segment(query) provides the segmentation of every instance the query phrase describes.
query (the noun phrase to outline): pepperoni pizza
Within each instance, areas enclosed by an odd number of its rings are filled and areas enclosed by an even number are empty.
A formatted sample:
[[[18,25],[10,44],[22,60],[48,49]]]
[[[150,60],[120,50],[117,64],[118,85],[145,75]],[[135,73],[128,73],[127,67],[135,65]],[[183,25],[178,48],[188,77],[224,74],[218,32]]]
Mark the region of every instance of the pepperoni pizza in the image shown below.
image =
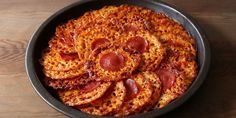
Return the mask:
[[[124,116],[142,113],[157,109],[161,109],[174,100],[184,94],[196,77],[197,73],[196,51],[194,39],[188,33],[182,25],[167,16],[163,13],[157,13],[151,10],[140,7],[127,5],[119,6],[106,6],[101,9],[87,12],[82,16],[76,19],[73,19],[57,27],[54,34],[49,42],[48,48],[44,51],[40,60],[45,76],[45,84],[55,90],[59,99],[65,104],[84,112],[95,115],[104,116]]]

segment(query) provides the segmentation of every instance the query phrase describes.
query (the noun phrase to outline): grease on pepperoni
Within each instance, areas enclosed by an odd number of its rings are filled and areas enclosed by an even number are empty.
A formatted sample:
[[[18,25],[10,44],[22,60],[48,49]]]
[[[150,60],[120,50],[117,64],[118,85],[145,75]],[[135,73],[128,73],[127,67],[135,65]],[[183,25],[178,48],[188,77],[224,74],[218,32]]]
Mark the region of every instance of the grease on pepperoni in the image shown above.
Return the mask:
[[[148,47],[148,43],[147,40],[146,40],[143,38],[139,36],[134,36],[136,37],[133,37],[127,40],[129,41],[126,42],[126,46],[127,45],[129,49],[134,50],[140,53],[145,53],[143,52],[147,51]]]
[[[124,66],[125,60],[123,56],[119,54],[113,52],[109,52],[111,53],[108,53],[104,55],[100,58],[100,66],[104,69],[110,71],[118,71]]]
[[[138,86],[136,82],[132,79],[126,79],[124,82],[125,88],[126,86],[127,93],[126,97],[126,101],[131,99],[137,96],[139,92],[140,91]]]
[[[163,89],[164,91],[170,88],[171,88],[171,86],[175,83],[176,79],[176,74],[173,70],[169,69],[159,69],[157,72],[157,73],[159,76],[162,83]]]

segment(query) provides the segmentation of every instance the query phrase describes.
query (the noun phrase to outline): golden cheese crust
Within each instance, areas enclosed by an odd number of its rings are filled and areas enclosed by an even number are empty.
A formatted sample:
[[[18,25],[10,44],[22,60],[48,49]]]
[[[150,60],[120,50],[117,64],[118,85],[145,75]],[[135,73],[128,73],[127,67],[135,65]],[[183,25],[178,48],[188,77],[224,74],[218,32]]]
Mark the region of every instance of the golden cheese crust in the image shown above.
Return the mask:
[[[60,100],[67,105],[88,113],[101,116],[124,116],[147,112],[154,109],[161,109],[183,94],[189,87],[196,77],[198,72],[198,67],[196,59],[197,53],[194,38],[190,36],[183,26],[163,13],[160,13],[140,7],[127,5],[122,5],[118,6],[106,6],[101,9],[87,12],[78,18],[70,20],[66,23],[60,25],[56,27],[55,32],[48,44],[48,48],[44,51],[40,60],[45,76],[46,85],[51,87],[57,91]]]
[[[73,20],[68,21],[66,24],[61,25],[56,28],[55,36],[53,37],[52,38],[49,42],[49,48],[62,52],[69,53],[75,53],[76,51],[74,46],[74,42],[76,35],[75,30],[75,26],[76,28],[75,21]]]
[[[181,96],[191,84],[197,75],[196,51],[195,46],[195,45],[192,38],[188,35],[186,31],[184,31],[182,26],[169,19],[165,16],[162,16],[164,17],[159,20],[160,24],[159,28],[156,27],[156,35],[160,35],[160,40],[162,43],[166,48],[166,54],[159,68],[161,69],[175,71],[175,81],[172,85],[172,86],[165,90],[163,90],[163,93],[157,105],[156,104],[156,108],[161,108],[165,106],[176,98]]]
[[[83,86],[89,83],[90,82],[96,80],[93,78],[88,78],[88,76],[87,75],[84,75],[80,76],[74,78],[60,79],[45,78],[45,81],[47,85],[55,89],[63,89],[68,90],[77,89],[81,86]]]
[[[66,105],[72,106],[81,105],[89,103],[101,97],[107,90],[110,87],[111,83],[112,82],[105,82],[103,83],[99,86],[93,90],[88,92],[87,91],[85,92],[78,89],[74,90],[59,90],[58,93],[59,97],[63,103],[68,104]]]
[[[131,76],[132,72],[139,66],[140,62],[140,56],[138,55],[131,55],[123,50],[124,49],[107,49],[109,50],[105,50],[102,52],[96,57],[94,59],[95,64],[93,65],[92,69],[99,80],[108,81],[118,81],[127,77]],[[123,63],[120,68],[116,69],[119,65],[115,66],[113,70],[113,68],[109,68],[103,67],[106,63],[110,55],[111,55],[113,54],[117,55],[121,57],[121,62],[119,63]],[[115,63],[117,63],[116,61]],[[109,56],[106,56],[107,55]]]
[[[163,91],[163,93],[160,98],[160,99],[156,105],[155,108],[162,108],[178,97],[182,95],[186,90],[191,83],[193,81],[188,80],[180,75],[178,75],[175,81],[174,85],[172,85],[172,87],[168,89]]]
[[[103,97],[102,97],[96,101],[95,101],[91,103],[86,107],[82,108],[80,108],[81,111],[89,113],[95,115],[100,115],[98,116],[113,114],[116,110],[120,108],[123,103],[126,94],[126,90],[124,85],[122,81],[118,81],[114,86],[114,87],[109,88],[108,92],[103,95]]]
[[[94,26],[93,29],[86,30],[81,33],[77,36],[77,39],[75,43],[75,47],[77,51],[78,52],[80,57],[84,59],[88,58],[93,55],[91,54],[98,49],[105,49],[112,46],[115,38],[112,37],[114,37],[116,32],[109,28],[104,28],[104,26]]]
[[[46,70],[44,69],[43,71],[46,76],[51,78],[54,79],[64,79],[78,77],[84,74],[85,73],[83,67],[81,66],[79,66],[78,69],[74,69],[66,71],[51,70]]]
[[[154,105],[155,107],[158,102],[162,93],[162,86],[161,81],[158,76],[155,72],[147,71],[145,72],[143,72],[143,74],[146,80],[147,79],[148,79],[152,85],[153,89],[153,90],[152,94],[151,99],[145,107],[144,107],[143,111],[148,111],[152,109],[153,109]]]
[[[123,116],[132,114],[136,114],[140,112],[145,105],[148,104],[148,103],[151,99],[152,94],[153,90],[151,82],[148,79],[144,78],[145,77],[141,74],[139,74],[132,77],[132,78],[140,88],[138,89],[140,89],[138,93],[135,97],[125,101],[123,105],[115,115],[116,116]]]
[[[140,30],[141,31],[134,32],[130,32],[127,34],[125,33],[121,39],[123,44],[124,49],[125,49],[132,53],[136,53],[136,51],[138,51],[134,49],[135,47],[135,45],[140,45],[142,46],[138,46],[139,50],[141,48],[147,48],[142,50],[145,50],[142,52],[137,52],[137,53],[141,53],[141,57],[143,62],[139,69],[143,71],[154,71],[159,65],[164,56],[165,50],[161,43],[160,43],[158,38],[155,36],[146,31]],[[134,45],[135,41],[139,41],[140,40],[144,40],[147,44],[143,46],[142,45],[143,44],[135,44]],[[143,39],[140,39],[141,37]],[[139,39],[137,39],[138,37]]]
[[[80,67],[83,62],[78,58],[77,53],[73,53],[73,54],[75,58],[70,60],[66,60],[62,59],[61,55],[59,54],[61,53],[56,50],[50,49],[52,50],[49,50],[42,55],[44,57],[41,60],[41,64],[44,65],[44,69],[46,70],[63,71],[67,71],[72,69],[76,69]],[[65,55],[67,54],[62,54]]]

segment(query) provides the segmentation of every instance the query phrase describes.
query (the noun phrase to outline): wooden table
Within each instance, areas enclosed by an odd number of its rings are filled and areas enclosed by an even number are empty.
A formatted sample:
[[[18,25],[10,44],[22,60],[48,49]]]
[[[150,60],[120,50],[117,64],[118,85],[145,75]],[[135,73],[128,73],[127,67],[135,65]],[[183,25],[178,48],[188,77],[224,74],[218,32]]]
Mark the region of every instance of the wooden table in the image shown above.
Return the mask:
[[[45,19],[61,8],[74,2],[77,0],[1,0],[0,3],[0,117],[8,117],[6,118],[15,117],[25,118],[42,117],[46,118],[53,117],[57,117],[62,118],[66,117],[49,106],[38,96],[31,86],[26,74],[24,66],[24,59],[26,46],[32,34]],[[167,115],[164,116],[165,118],[176,117],[186,118],[191,117],[210,117],[215,118],[236,117],[236,0],[190,0],[166,0],[166,2],[177,6],[192,15],[200,24],[206,33],[212,49],[212,62],[210,71],[206,81],[197,93],[193,97],[180,107]]]

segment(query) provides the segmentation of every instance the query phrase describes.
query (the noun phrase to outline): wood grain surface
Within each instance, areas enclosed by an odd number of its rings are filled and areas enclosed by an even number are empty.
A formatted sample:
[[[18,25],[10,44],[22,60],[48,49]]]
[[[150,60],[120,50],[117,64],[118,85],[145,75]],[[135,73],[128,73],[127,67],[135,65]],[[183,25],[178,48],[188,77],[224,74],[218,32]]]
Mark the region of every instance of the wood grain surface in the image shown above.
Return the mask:
[[[187,118],[191,117],[196,118],[202,117],[203,118],[236,118],[236,0],[175,0],[165,0],[165,2],[174,5],[192,15],[199,23],[205,32],[210,43],[212,52],[212,61],[211,68],[206,80],[203,85],[192,98],[177,109],[163,116],[165,118],[170,118],[174,117]],[[49,118],[53,117],[62,118],[66,117],[49,106],[38,96],[31,86],[26,74],[24,66],[24,59],[26,46],[32,34],[44,20],[61,8],[74,2],[77,0],[0,0],[0,118],[33,118],[37,117],[42,118]]]

